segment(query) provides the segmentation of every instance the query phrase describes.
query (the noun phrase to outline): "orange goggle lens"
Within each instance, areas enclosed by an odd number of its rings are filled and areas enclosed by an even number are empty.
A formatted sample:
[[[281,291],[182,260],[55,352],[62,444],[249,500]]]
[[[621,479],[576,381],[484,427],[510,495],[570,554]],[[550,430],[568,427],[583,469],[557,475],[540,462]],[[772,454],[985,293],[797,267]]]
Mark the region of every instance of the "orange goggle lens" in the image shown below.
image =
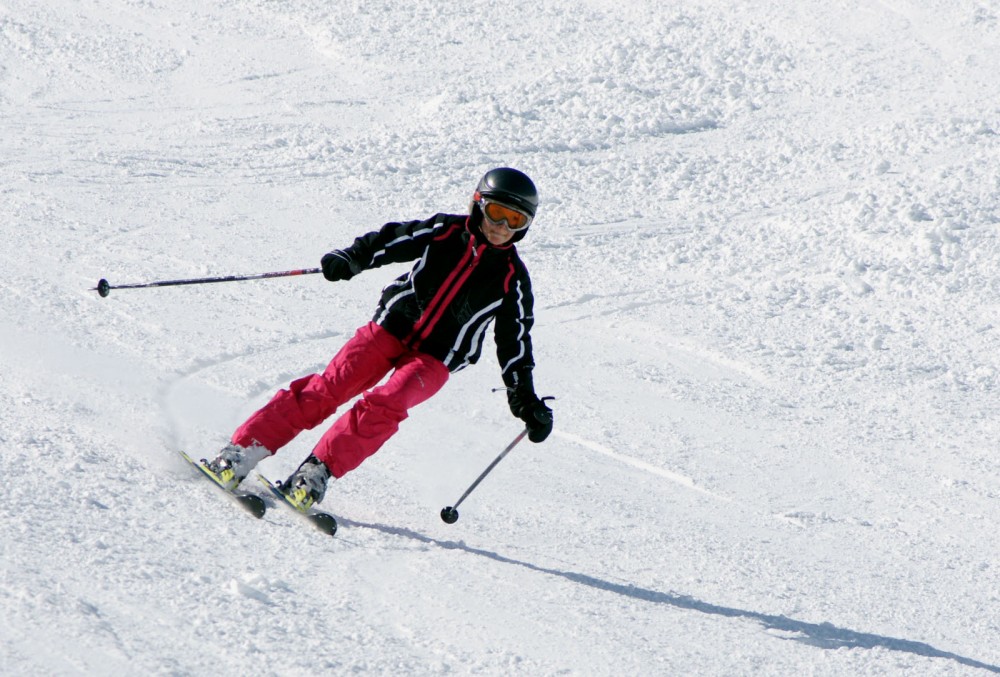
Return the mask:
[[[497,225],[504,223],[508,229],[515,232],[523,230],[528,227],[531,221],[531,217],[526,214],[511,207],[484,199],[481,199],[480,205],[484,215],[488,220]]]

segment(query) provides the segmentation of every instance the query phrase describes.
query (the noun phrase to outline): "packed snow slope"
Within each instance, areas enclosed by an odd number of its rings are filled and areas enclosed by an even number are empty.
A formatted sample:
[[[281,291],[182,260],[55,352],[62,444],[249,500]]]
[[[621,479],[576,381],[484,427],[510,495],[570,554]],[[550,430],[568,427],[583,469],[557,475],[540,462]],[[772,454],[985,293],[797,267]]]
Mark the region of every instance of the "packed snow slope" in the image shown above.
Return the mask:
[[[530,3],[402,1],[7,0],[0,5],[0,671],[9,675],[225,674],[966,675],[1000,673],[1000,302],[1000,8],[994,0],[544,0]],[[556,430],[546,443],[518,445],[463,504],[454,526],[438,518],[520,430],[506,407],[492,350],[419,408],[381,452],[333,485],[323,505],[342,519],[339,536],[329,540],[274,505],[262,522],[249,517],[196,477],[175,452],[212,456],[242,420],[292,379],[319,370],[373,310],[379,290],[406,266],[369,271],[346,283],[329,284],[321,276],[93,293],[99,277],[120,284],[315,267],[321,255],[388,221],[463,211],[482,172],[508,164],[534,177],[544,202],[520,250],[536,285],[536,386],[554,401]],[[308,455],[322,429],[305,433],[259,469],[279,480]]]

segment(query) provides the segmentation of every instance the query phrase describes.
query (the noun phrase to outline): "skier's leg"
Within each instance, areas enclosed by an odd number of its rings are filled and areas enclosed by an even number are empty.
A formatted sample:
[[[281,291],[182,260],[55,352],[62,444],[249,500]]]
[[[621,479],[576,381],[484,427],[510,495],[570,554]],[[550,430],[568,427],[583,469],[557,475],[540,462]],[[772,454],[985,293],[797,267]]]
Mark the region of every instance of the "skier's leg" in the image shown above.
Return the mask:
[[[357,467],[365,459],[376,452],[398,429],[399,423],[408,416],[408,410],[426,400],[439,391],[449,377],[449,370],[442,362],[426,354],[410,352],[402,357],[386,383],[364,394],[349,411],[344,413],[317,443],[313,455],[325,463],[334,477],[340,477]]]
[[[294,381],[285,389],[279,390],[267,404],[248,418],[232,435],[232,443],[245,447],[256,444],[264,447],[273,454],[304,430],[312,429],[333,414],[340,405],[379,382],[391,368],[405,349],[399,341],[380,326],[370,323],[359,328],[354,336],[340,350],[321,374],[313,374]]]

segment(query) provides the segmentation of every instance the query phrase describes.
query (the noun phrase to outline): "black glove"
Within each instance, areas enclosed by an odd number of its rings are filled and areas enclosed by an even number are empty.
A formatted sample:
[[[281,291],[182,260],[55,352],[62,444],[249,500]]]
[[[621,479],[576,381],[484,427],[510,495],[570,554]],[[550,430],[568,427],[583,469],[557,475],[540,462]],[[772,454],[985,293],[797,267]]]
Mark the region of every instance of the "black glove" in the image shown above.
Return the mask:
[[[553,430],[553,414],[551,409],[535,395],[530,379],[528,381],[508,390],[508,400],[512,414],[516,417],[524,421],[527,427],[529,440],[536,443],[544,441]]]
[[[345,250],[334,250],[324,255],[321,260],[321,264],[324,277],[330,281],[349,280],[362,269]]]

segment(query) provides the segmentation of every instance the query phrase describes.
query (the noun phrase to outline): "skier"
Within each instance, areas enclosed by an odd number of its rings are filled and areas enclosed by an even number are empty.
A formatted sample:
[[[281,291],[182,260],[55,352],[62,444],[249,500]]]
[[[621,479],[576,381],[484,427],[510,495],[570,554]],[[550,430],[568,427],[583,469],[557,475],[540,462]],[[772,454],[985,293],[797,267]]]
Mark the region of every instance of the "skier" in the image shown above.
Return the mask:
[[[528,273],[514,246],[527,232],[538,207],[538,193],[531,179],[519,170],[504,167],[489,170],[477,184],[467,215],[438,214],[422,221],[393,222],[357,238],[351,247],[326,253],[321,260],[323,275],[329,281],[349,280],[360,272],[393,263],[416,261],[410,270],[385,286],[372,321],[359,328],[322,372],[295,380],[239,426],[226,447],[207,466],[227,489],[234,490],[260,461],[278,451],[302,431],[315,428],[355,395],[364,393],[319,440],[311,453],[281,488],[301,512],[323,499],[329,477],[340,478],[373,454],[396,432],[409,409],[435,395],[452,373],[478,361],[487,327],[493,322],[497,355],[511,413],[526,424],[531,442],[543,442],[553,429],[553,413],[535,393],[532,374],[534,364],[531,337],[533,297]],[[391,371],[386,383],[378,383]]]

